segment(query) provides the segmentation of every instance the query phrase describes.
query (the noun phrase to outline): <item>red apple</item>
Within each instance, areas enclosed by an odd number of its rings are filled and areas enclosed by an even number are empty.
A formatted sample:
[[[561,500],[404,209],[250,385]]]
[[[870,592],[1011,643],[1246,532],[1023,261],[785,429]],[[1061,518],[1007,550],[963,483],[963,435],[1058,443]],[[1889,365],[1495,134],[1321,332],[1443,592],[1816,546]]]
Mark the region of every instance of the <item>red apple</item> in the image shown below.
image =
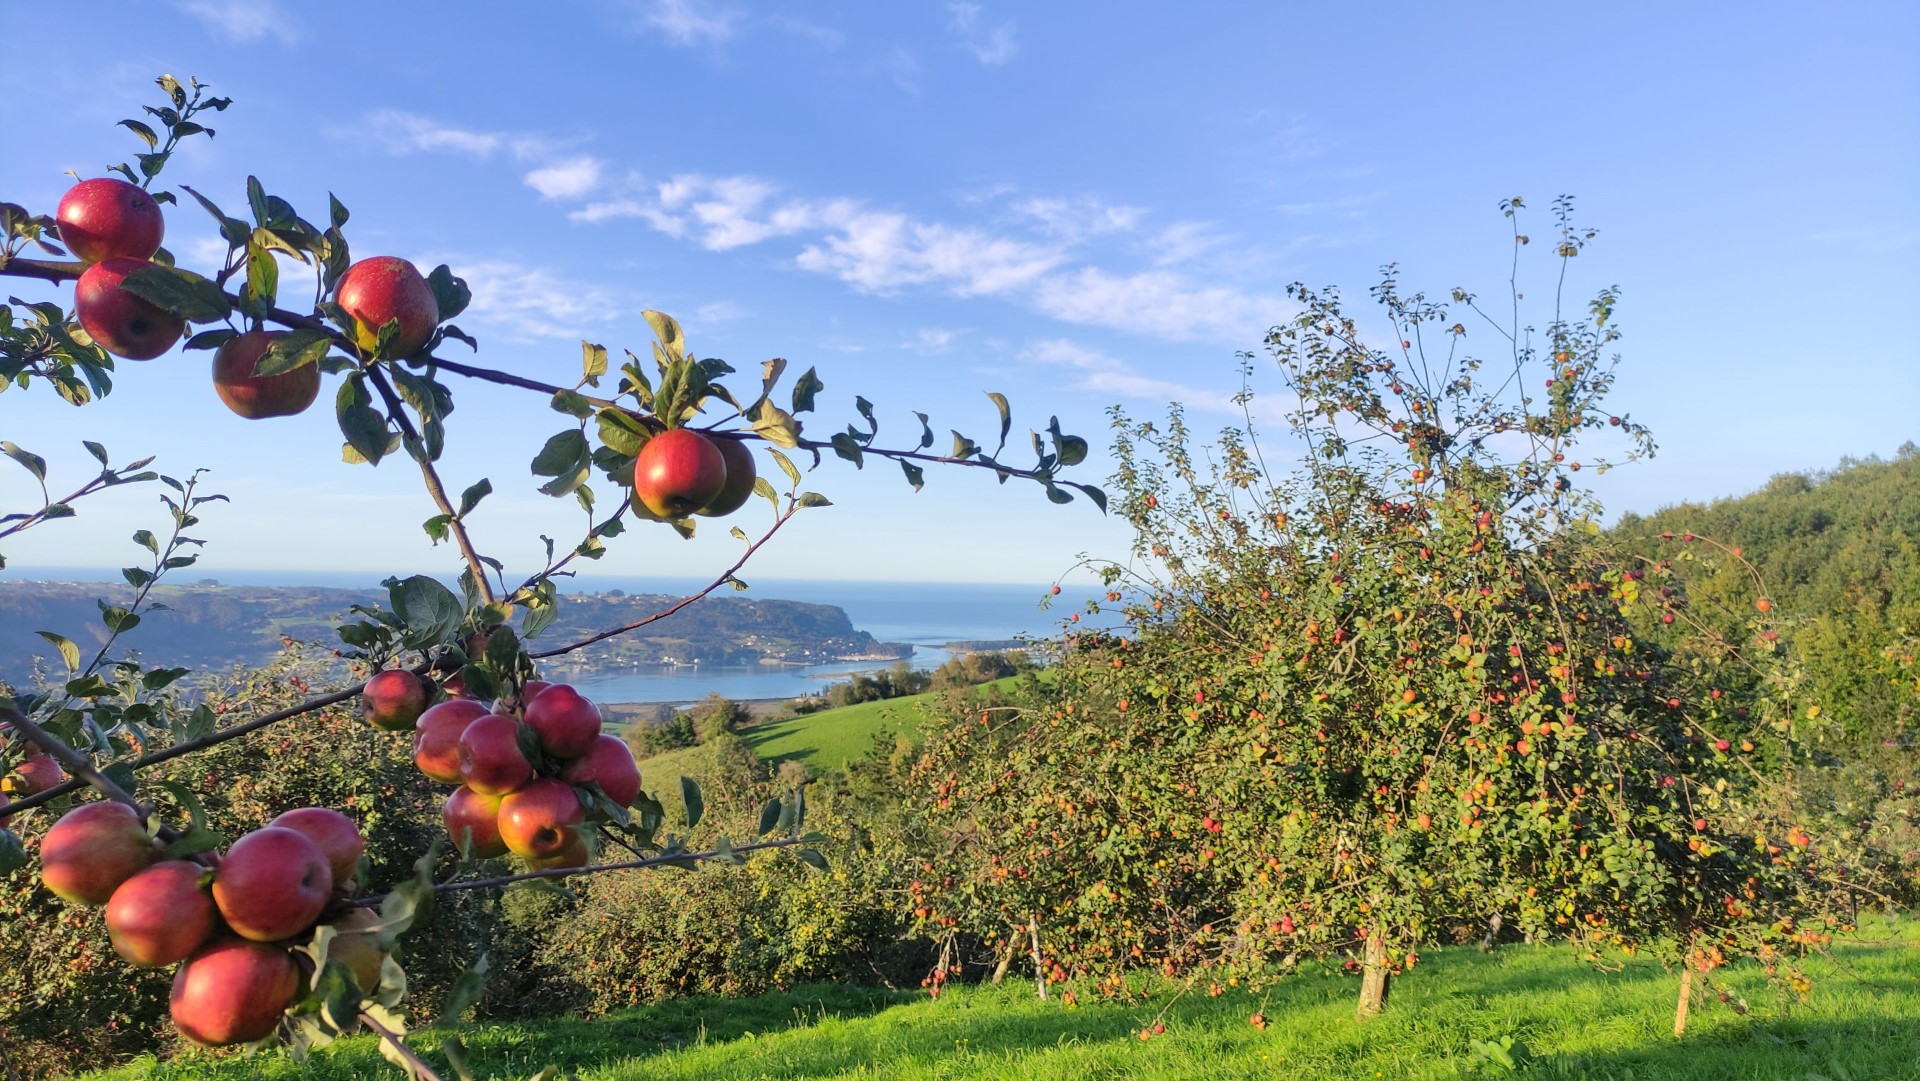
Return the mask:
[[[472,699],[451,699],[428,708],[419,718],[414,737],[414,755],[417,767],[429,778],[443,783],[458,784],[462,781],[459,754],[459,738],[470,722],[489,713],[486,706]]]
[[[287,811],[271,821],[269,825],[293,830],[306,836],[320,851],[327,860],[333,883],[343,887],[355,880],[360,859],[365,849],[365,841],[354,821],[342,812],[325,807],[305,807]]]
[[[185,320],[127,291],[122,284],[129,274],[156,265],[141,259],[116,257],[89,267],[77,281],[75,293],[75,314],[86,332],[107,352],[131,360],[149,360],[164,354],[177,342],[185,330]]]
[[[414,730],[429,702],[430,693],[427,683],[412,672],[400,668],[378,672],[368,680],[362,691],[362,712],[367,721],[376,728],[394,731]]]
[[[542,751],[550,756],[561,759],[577,758],[588,751],[601,733],[602,719],[597,707],[569,685],[557,685],[548,689],[525,707],[525,721],[537,733]]]
[[[683,518],[711,504],[727,484],[727,465],[719,449],[703,434],[687,429],[674,429],[652,437],[642,448],[636,460],[634,494],[653,514],[668,518]]]
[[[131,876],[115,890],[105,909],[105,921],[113,947],[127,961],[139,967],[163,967],[183,960],[212,936],[218,923],[215,905],[204,884],[207,868],[188,860],[167,860],[156,863]]]
[[[149,260],[158,250],[164,237],[164,218],[156,201],[143,189],[122,179],[106,177],[84,180],[73,186],[61,199],[56,212],[61,240],[75,257],[89,264],[117,257]]]
[[[212,943],[191,956],[176,974],[170,1000],[171,1016],[178,1030],[189,1039],[204,1046],[221,1046],[253,1042],[269,1036],[302,990],[302,980],[292,955],[285,949],[229,938]]]
[[[567,764],[562,770],[561,779],[570,784],[598,783],[608,797],[622,806],[630,807],[638,796],[641,786],[641,773],[631,749],[624,741],[614,735],[605,734],[598,736],[586,754]]]
[[[752,494],[757,474],[753,455],[744,440],[710,436],[706,436],[720,452],[727,474],[725,482],[718,495],[706,505],[694,512],[702,516],[715,517],[729,515],[743,506]]]
[[[95,802],[71,810],[49,829],[41,844],[42,880],[49,890],[69,902],[90,906],[105,904],[121,884],[154,861],[158,851],[139,815],[129,805],[113,802]]]
[[[288,372],[267,376],[253,376],[254,369],[272,342],[285,337],[285,332],[269,332],[256,330],[238,336],[221,345],[213,357],[212,376],[216,392],[229,409],[240,416],[251,419],[297,415],[307,409],[317,398],[321,384],[321,372],[318,364],[308,364]]]
[[[16,779],[12,784],[13,789],[24,797],[46,790],[66,780],[67,776],[56,760],[44,753],[34,752],[29,754],[14,768],[13,775]]]
[[[573,828],[583,821],[584,813],[578,795],[570,785],[555,780],[537,779],[508,795],[501,801],[498,819],[500,836],[511,852],[524,857],[537,858],[553,856],[567,848],[571,840],[577,840],[578,831]]]
[[[450,794],[443,808],[442,819],[448,834],[458,843],[464,835],[470,837],[471,852],[474,858],[493,858],[507,854],[508,850],[500,835],[498,816],[502,797],[480,793],[463,785]]]
[[[533,776],[533,767],[519,746],[519,722],[512,718],[497,714],[488,714],[473,720],[461,735],[458,746],[461,778],[465,785],[482,794],[502,796],[518,788]]]
[[[357,261],[341,276],[334,300],[352,321],[347,333],[361,348],[371,354],[377,347],[379,329],[389,321],[399,319],[399,335],[390,347],[390,356],[407,357],[420,349],[432,335],[441,318],[432,289],[413,264],[397,257],[383,256]]]
[[[298,935],[312,925],[327,903],[334,883],[327,857],[306,835],[289,828],[269,826],[244,835],[231,846],[216,870],[212,894],[222,916],[237,934],[253,941],[272,942]]]
[[[567,839],[559,849],[549,856],[541,857],[529,857],[525,860],[531,870],[586,867],[592,858],[584,839],[578,831],[567,830]]]

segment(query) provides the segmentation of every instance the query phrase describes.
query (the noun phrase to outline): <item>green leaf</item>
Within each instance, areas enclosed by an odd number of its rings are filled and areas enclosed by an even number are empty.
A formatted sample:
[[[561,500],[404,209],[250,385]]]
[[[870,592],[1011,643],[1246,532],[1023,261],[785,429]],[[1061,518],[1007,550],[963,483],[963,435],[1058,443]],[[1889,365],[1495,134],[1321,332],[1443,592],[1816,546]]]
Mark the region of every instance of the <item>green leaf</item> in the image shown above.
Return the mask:
[[[750,428],[775,445],[791,449],[798,446],[798,435],[802,427],[792,416],[767,402],[762,402],[757,415]]]
[[[78,646],[68,638],[50,631],[37,631],[36,634],[55,645],[69,673],[76,673],[80,665],[80,652]]]
[[[591,385],[597,386],[599,378],[608,371],[608,352],[605,346],[592,343],[583,340],[581,344],[583,356],[583,378]]]
[[[817,375],[815,368],[810,367],[799,378],[793,389],[791,398],[792,412],[797,413],[808,412],[814,409],[816,395],[824,389],[824,385]]]
[[[392,441],[386,418],[371,405],[364,383],[364,374],[355,370],[342,384],[336,396],[336,411],[338,423],[349,448],[363,460],[375,466],[387,452]]]
[[[194,350],[215,349],[238,336],[238,331],[221,326],[220,328],[199,332],[189,337],[183,344],[183,349]]]
[[[769,481],[764,477],[756,477],[753,488],[753,493],[767,500],[777,512],[779,508],[778,496]]]
[[[185,859],[215,850],[226,844],[226,836],[201,826],[190,829],[165,846],[164,855],[169,859]]]
[[[1000,437],[999,444],[1003,449],[1011,427],[1010,407],[1008,401],[1004,395],[996,392],[986,392],[988,397],[993,401],[998,410],[1000,418]]]
[[[909,461],[902,459],[899,463],[905,475],[907,480],[916,492],[923,488],[924,478],[924,470],[920,467]]]
[[[7,876],[28,865],[29,859],[20,838],[8,829],[0,828],[0,877]]]
[[[757,836],[764,837],[771,833],[778,827],[785,801],[778,799],[772,799],[766,803],[761,812]]]
[[[107,605],[102,602],[95,602],[100,605],[102,621],[109,630],[117,634],[133,629],[141,622],[139,615],[127,609]]]
[[[267,203],[267,196],[263,187],[257,177],[249,175],[246,181],[246,191],[249,207],[254,217],[256,225],[265,225],[269,219],[270,213]]]
[[[855,464],[857,468],[863,468],[863,447],[855,436],[846,432],[838,432],[831,437],[830,442],[835,452],[838,456]]]
[[[643,316],[652,328],[661,345],[677,358],[684,353],[685,343],[680,325],[670,316],[665,313],[653,310],[643,311]]]
[[[915,411],[914,416],[922,423],[923,431],[917,449],[924,450],[932,446],[934,440],[934,436],[930,426],[929,418],[927,414]]]
[[[194,323],[218,322],[227,319],[232,310],[231,303],[215,282],[183,270],[153,264],[133,271],[122,282],[122,289]]]
[[[428,276],[427,281],[435,297],[441,323],[450,320],[466,309],[471,300],[471,291],[466,282],[453,274],[447,265],[443,264],[436,267]]]
[[[688,829],[692,829],[697,825],[704,813],[704,801],[700,785],[692,778],[683,775],[680,779],[681,790],[686,812]]]
[[[810,508],[831,506],[832,502],[822,495],[814,492],[805,492],[800,495],[797,501],[797,506],[801,508]]]
[[[816,850],[808,848],[794,849],[797,857],[815,869],[823,872],[829,870],[829,864],[825,857]]]
[[[956,431],[950,430],[953,437],[953,448],[949,457],[954,460],[965,460],[973,456],[979,451],[976,444]]]
[[[556,411],[583,419],[594,414],[596,408],[585,397],[574,391],[566,389],[562,389],[555,392],[550,400],[550,407]]]
[[[543,493],[557,497],[571,493],[588,479],[591,466],[591,452],[584,433],[578,429],[569,429],[551,436],[531,464],[531,471],[536,475],[555,478],[539,488]]]
[[[324,331],[303,328],[286,332],[273,338],[257,363],[252,374],[256,377],[272,376],[296,370],[307,365],[318,363],[326,354],[332,341]]]
[[[462,518],[466,517],[479,503],[482,499],[493,492],[490,480],[484,478],[467,488],[462,494],[457,515]]]
[[[598,415],[598,430],[601,442],[605,447],[628,457],[636,456],[650,437],[648,430],[635,418],[620,409],[602,409]]]
[[[0,440],[0,452],[16,461],[33,474],[36,480],[44,483],[46,471],[46,461],[40,456],[27,451],[10,441]]]
[[[150,149],[156,148],[158,140],[157,135],[150,126],[140,121],[129,119],[125,119],[118,122],[122,126],[126,127],[140,137]]]

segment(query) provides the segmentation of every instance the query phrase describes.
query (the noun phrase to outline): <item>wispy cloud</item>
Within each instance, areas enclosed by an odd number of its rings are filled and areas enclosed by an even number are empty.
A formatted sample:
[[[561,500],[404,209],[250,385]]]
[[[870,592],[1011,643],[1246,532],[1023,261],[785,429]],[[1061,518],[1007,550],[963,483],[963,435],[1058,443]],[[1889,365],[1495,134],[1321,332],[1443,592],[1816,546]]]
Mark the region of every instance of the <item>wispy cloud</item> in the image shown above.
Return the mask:
[[[603,163],[591,156],[580,156],[551,164],[531,171],[524,178],[525,183],[549,199],[578,199],[586,197],[601,186],[603,178]]]
[[[1288,305],[1279,298],[1249,294],[1229,285],[1197,285],[1178,273],[1164,269],[1119,275],[1096,267],[1086,267],[1041,281],[1032,302],[1047,315],[1067,322],[1113,328],[1163,339],[1244,343],[1258,341],[1262,333],[1284,317]]]
[[[657,32],[674,45],[685,47],[721,44],[735,37],[741,28],[743,17],[739,12],[716,7],[701,0],[644,0],[635,5],[638,26],[645,31]]]
[[[482,338],[489,330],[512,342],[528,343],[589,337],[591,328],[610,324],[618,313],[638,307],[603,286],[572,278],[552,269],[510,259],[486,258],[478,259],[447,259],[467,282],[473,294],[471,305],[457,320]]]
[[[1013,208],[1016,213],[1032,220],[1046,233],[1071,242],[1077,242],[1094,237],[1134,230],[1146,212],[1142,208],[1119,204],[1110,204],[1089,195],[1075,198],[1047,197],[1029,197],[1014,204]]]
[[[179,0],[176,7],[203,22],[216,36],[239,43],[251,43],[273,38],[286,45],[296,44],[304,36],[292,15],[276,0]]]
[[[1210,412],[1239,413],[1230,394],[1196,388],[1138,374],[1124,361],[1065,339],[1045,339],[1029,343],[1024,352],[1028,358],[1042,364],[1068,367],[1075,372],[1074,385],[1085,390],[1163,403],[1177,400],[1190,407]]]
[[[927,355],[937,355],[949,352],[960,332],[951,329],[939,327],[919,328],[912,337],[903,341],[899,347],[904,350]]]
[[[484,160],[499,154],[506,154],[518,160],[534,159],[552,153],[553,143],[544,137],[528,134],[472,130],[444,124],[419,115],[398,110],[380,110],[369,115],[362,124],[338,134],[395,155],[426,152],[454,153]]]
[[[947,5],[949,16],[948,29],[958,40],[961,46],[983,65],[1000,66],[1009,63],[1019,52],[1016,36],[1017,24],[1012,20],[993,22],[983,17],[983,8],[979,4],[967,2],[954,2]]]

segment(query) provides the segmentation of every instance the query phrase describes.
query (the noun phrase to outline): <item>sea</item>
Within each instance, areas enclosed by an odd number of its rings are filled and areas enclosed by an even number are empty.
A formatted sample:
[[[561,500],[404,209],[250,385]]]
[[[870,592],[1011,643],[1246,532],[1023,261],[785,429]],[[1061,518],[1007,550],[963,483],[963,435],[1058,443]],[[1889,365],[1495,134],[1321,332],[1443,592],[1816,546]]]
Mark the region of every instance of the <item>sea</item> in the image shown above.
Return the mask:
[[[933,582],[880,582],[754,579],[750,591],[737,594],[726,586],[711,595],[722,604],[736,596],[830,604],[845,610],[853,626],[880,641],[913,645],[910,666],[924,670],[934,669],[954,655],[943,646],[953,643],[1028,639],[1040,644],[1060,636],[1068,617],[1099,591],[1095,586],[1069,587],[1055,597],[1048,582],[1030,585]],[[730,666],[696,665],[583,677],[572,681],[588,698],[605,703],[692,703],[712,692],[740,700],[786,698],[819,693],[836,681],[887,668],[896,661],[845,661],[811,666]],[[357,572],[217,569],[209,574],[224,585],[310,586],[378,590],[377,581]],[[605,576],[561,582],[562,593],[620,590],[630,593],[685,595],[708,584],[697,579]],[[121,581],[117,569],[36,567],[9,570],[18,577],[62,581]],[[189,572],[175,579],[177,585],[194,580]]]

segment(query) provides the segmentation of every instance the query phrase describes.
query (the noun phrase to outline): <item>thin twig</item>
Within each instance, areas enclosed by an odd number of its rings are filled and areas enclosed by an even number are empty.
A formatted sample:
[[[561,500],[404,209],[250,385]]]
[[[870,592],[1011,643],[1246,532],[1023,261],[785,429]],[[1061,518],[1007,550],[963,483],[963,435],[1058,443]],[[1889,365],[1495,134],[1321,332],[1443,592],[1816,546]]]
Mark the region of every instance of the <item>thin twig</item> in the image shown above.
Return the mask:
[[[385,1042],[390,1043],[401,1056],[406,1060],[417,1077],[426,1078],[432,1081],[442,1081],[439,1075],[406,1043],[400,1035],[388,1029],[373,1017],[369,1011],[361,1010],[358,1016],[360,1021]]]

